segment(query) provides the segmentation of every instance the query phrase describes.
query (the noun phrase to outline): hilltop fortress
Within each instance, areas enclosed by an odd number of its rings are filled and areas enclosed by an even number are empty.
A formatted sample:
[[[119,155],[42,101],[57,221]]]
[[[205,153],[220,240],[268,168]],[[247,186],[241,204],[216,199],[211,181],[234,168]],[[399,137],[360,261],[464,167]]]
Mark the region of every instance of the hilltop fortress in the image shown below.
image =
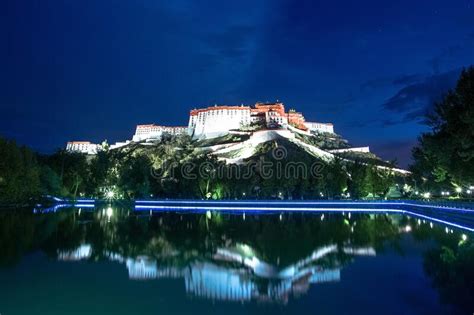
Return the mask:
[[[257,103],[252,106],[236,105],[238,106],[229,106],[217,105],[209,107],[191,110],[189,116],[189,121],[188,126],[165,126],[153,124],[138,125],[131,141],[119,142],[109,147],[113,149],[126,145],[132,142],[150,141],[160,139],[165,133],[174,136],[182,134],[188,134],[194,139],[210,139],[225,135],[231,132],[248,131],[259,129],[288,129],[294,132],[309,135],[313,133],[334,133],[334,128],[332,123],[306,122],[302,113],[291,110],[286,111],[284,104],[280,102],[272,103]],[[92,154],[96,153],[100,146],[86,141],[72,141],[67,143],[66,150]]]
[[[314,131],[334,133],[332,124],[305,122],[304,116],[300,113],[293,110],[286,112],[283,102],[275,103],[256,103],[253,107],[241,105],[242,106],[217,106],[191,110],[189,119],[188,132],[193,138],[211,138],[223,135],[233,130],[237,130],[251,126],[260,124],[269,128],[285,128],[291,126],[303,132]]]
[[[232,131],[247,129],[253,125],[258,125],[273,129],[293,127],[302,132],[307,133],[312,131],[334,133],[333,124],[325,123],[305,122],[304,116],[300,113],[293,110],[286,112],[283,102],[275,103],[256,103],[253,107],[241,105],[239,106],[220,106],[216,105],[211,107],[190,110],[188,127],[177,126],[179,127],[162,126],[153,124],[137,126],[133,141],[140,141],[159,138],[165,133],[172,135],[184,134],[187,133],[195,139],[208,139],[218,137],[226,134]]]

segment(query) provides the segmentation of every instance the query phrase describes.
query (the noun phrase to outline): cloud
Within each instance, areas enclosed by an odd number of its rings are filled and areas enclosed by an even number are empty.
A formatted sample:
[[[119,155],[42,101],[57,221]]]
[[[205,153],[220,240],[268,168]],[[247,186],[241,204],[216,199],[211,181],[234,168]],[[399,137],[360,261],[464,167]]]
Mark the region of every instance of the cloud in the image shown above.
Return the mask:
[[[383,108],[388,111],[398,113],[404,115],[400,122],[419,121],[430,110],[435,102],[440,100],[447,92],[450,89],[454,88],[460,73],[462,69],[456,69],[447,72],[426,77],[423,81],[405,85],[396,94],[391,97],[383,104]]]
[[[418,82],[423,79],[423,76],[420,74],[410,74],[406,75],[403,75],[397,78],[393,79],[392,83],[395,85],[405,85],[412,84]]]
[[[384,77],[372,79],[367,81],[360,85],[360,91],[364,91],[381,88],[395,86],[412,84],[423,80],[424,76],[420,74],[405,74],[400,76],[392,77]]]

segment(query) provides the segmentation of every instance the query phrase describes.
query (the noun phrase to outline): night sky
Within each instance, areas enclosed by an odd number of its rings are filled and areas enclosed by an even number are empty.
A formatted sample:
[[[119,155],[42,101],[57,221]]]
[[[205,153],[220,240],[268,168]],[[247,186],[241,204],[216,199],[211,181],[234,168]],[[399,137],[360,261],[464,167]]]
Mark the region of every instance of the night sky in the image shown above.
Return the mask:
[[[370,145],[372,151],[387,159],[397,158],[403,167],[409,163],[410,150],[420,132],[426,129],[420,122],[432,103],[454,86],[461,69],[474,63],[474,1],[403,0],[395,1],[316,1],[304,0],[174,1],[140,0],[131,1],[79,0],[8,0],[0,2],[0,134],[45,153],[64,146],[67,140],[114,141],[130,139],[137,123],[187,125],[189,109],[217,104],[253,104],[257,101],[283,101],[287,107],[302,111],[308,121],[333,122],[336,131],[356,145]]]

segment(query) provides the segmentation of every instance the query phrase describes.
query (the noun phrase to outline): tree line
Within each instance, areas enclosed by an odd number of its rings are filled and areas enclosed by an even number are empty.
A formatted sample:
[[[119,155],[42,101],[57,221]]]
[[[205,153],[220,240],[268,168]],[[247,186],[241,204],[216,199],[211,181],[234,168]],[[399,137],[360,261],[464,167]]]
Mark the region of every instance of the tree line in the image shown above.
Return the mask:
[[[462,72],[455,88],[447,93],[443,99],[434,105],[434,109],[426,115],[426,124],[430,129],[419,137],[417,146],[413,150],[413,156],[414,162],[410,169],[413,173],[412,182],[420,189],[438,194],[442,191],[457,191],[461,194],[469,192],[474,183],[474,66],[462,71]]]
[[[35,200],[45,195],[50,195],[75,199],[80,197],[128,199],[145,198],[249,199],[267,199],[271,198],[290,199],[345,198],[385,197],[396,179],[390,170],[380,171],[376,166],[360,162],[348,163],[340,158],[329,163],[321,161],[320,173],[316,175],[298,173],[296,168],[289,176],[282,176],[280,168],[291,168],[296,161],[308,171],[316,159],[289,142],[283,143],[273,142],[265,144],[258,148],[257,154],[240,165],[229,165],[213,156],[197,150],[195,143],[187,136],[165,138],[152,146],[144,146],[137,144],[118,150],[103,150],[92,156],[60,150],[50,155],[39,155],[27,148],[5,139],[0,139],[0,153],[3,157],[0,163],[0,202],[16,204]],[[271,152],[275,147],[285,145],[289,157],[277,161]],[[254,165],[249,176],[245,177],[236,175],[248,173],[250,164]],[[263,163],[269,163],[270,169],[264,170],[259,167]],[[217,176],[217,170],[223,172],[225,176]],[[202,169],[202,165],[210,165],[209,169]],[[271,176],[265,176],[264,172],[270,172]]]

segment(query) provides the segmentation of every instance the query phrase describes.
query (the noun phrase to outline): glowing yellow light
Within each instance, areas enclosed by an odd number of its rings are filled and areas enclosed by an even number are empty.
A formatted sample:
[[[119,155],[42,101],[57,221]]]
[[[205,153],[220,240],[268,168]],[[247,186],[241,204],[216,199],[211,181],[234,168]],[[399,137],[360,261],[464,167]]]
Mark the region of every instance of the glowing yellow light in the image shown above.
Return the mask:
[[[462,192],[462,188],[458,187],[457,186],[456,191],[457,193],[461,193]]]

